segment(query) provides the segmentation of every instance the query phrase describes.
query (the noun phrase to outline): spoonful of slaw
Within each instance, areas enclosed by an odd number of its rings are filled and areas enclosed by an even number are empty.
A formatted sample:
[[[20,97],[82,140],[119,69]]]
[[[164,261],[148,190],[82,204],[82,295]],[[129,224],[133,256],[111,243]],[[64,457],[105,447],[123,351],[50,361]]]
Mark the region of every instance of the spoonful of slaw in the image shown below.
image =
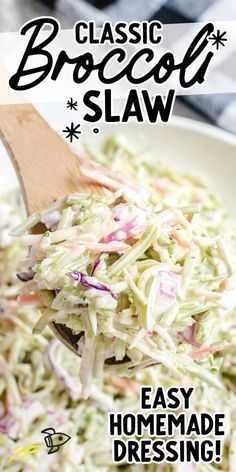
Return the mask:
[[[160,362],[170,370],[189,372],[215,386],[220,386],[217,376],[199,362],[205,357],[229,347],[229,343],[215,343],[209,346],[202,346],[199,331],[201,324],[201,315],[214,309],[226,314],[231,309],[230,302],[220,284],[221,280],[212,282],[213,276],[209,247],[203,247],[207,235],[204,227],[195,224],[194,215],[199,215],[199,205],[175,208],[163,203],[157,194],[147,186],[143,187],[130,178],[121,174],[115,176],[89,162],[81,164],[81,160],[70,151],[66,144],[47,124],[31,105],[2,107],[0,111],[1,132],[15,163],[22,185],[29,218],[13,232],[29,249],[29,255],[17,277],[23,282],[19,303],[34,303],[39,309],[41,314],[34,327],[34,333],[40,333],[48,323],[56,336],[69,348],[81,357],[80,379],[83,386],[83,397],[88,396],[92,378],[101,376],[104,368],[123,376],[131,376],[136,371]],[[222,262],[222,278],[233,278],[233,268],[228,266],[225,248],[216,239],[208,242]],[[205,281],[201,273],[207,274]]]

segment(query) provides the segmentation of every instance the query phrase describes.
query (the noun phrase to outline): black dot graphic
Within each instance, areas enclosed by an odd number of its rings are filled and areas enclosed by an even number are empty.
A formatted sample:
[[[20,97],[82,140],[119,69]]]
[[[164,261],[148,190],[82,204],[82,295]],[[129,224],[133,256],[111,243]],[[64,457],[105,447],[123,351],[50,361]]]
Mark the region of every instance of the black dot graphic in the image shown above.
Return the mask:
[[[98,134],[100,130],[98,129],[100,128],[94,128],[93,131],[94,134]]]

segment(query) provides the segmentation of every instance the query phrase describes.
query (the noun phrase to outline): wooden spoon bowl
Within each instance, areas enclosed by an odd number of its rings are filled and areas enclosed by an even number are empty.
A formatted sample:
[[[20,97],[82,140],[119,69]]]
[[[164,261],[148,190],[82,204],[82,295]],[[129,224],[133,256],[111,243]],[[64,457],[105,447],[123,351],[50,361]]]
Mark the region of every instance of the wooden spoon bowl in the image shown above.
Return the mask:
[[[79,157],[72,153],[66,143],[48,124],[31,104],[9,105],[0,106],[0,136],[9,153],[19,179],[28,215],[48,206],[59,197],[63,197],[74,192],[89,193],[94,192],[103,196],[104,190],[102,186],[86,183],[80,172],[80,162]],[[74,335],[71,330],[64,325],[52,321],[49,325],[55,335],[65,346],[78,355],[78,341],[84,333]],[[126,355],[122,361],[116,361],[114,357],[106,360],[106,364],[120,364],[130,360]],[[34,228],[34,232],[42,232],[42,225]]]

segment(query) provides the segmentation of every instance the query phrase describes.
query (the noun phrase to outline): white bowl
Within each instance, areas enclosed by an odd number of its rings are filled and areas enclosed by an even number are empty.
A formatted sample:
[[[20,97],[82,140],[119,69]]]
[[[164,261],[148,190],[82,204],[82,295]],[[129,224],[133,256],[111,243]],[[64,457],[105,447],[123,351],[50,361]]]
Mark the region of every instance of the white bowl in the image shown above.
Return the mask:
[[[161,125],[139,124],[134,123],[117,125],[99,124],[100,129],[100,133],[92,138],[96,146],[108,136],[117,133],[121,133],[128,137],[138,150],[142,149],[148,146],[155,148],[155,155],[153,152],[154,165],[157,157],[177,169],[204,174],[208,177],[211,188],[220,195],[232,216],[236,219],[236,206],[234,201],[235,189],[236,185],[235,181],[236,173],[236,137],[233,135],[210,125],[185,118],[173,117],[169,123]],[[1,148],[0,153],[1,158],[0,165],[0,192],[5,191],[14,187],[17,181],[15,173],[5,150]],[[84,136],[88,135],[91,140],[91,133],[87,127],[86,133],[84,130]]]

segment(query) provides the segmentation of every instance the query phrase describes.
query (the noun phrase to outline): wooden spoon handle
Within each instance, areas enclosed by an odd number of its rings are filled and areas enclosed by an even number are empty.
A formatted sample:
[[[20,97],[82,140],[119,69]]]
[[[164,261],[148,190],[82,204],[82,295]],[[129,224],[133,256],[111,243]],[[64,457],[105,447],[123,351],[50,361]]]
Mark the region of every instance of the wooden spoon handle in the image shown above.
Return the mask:
[[[16,170],[19,179],[27,209],[29,214],[39,209],[47,206],[60,196],[64,196],[75,191],[85,191],[78,183],[80,176],[79,170],[80,166],[79,159],[70,150],[67,144],[47,123],[31,104],[15,105],[0,106],[0,134],[6,147],[9,152]],[[87,184],[86,188],[88,193],[91,190]]]
[[[66,143],[46,122],[32,105],[28,104],[26,105],[18,105],[0,106],[0,134],[6,147],[10,154],[18,176],[26,205],[29,214],[42,208],[46,207],[59,197],[63,197],[76,191],[87,193],[93,192],[103,194],[104,188],[85,182],[80,173],[80,159],[72,153]],[[72,331],[61,325],[54,323],[50,323],[51,328],[60,341],[67,347],[78,355],[77,348],[78,336],[73,336]]]

